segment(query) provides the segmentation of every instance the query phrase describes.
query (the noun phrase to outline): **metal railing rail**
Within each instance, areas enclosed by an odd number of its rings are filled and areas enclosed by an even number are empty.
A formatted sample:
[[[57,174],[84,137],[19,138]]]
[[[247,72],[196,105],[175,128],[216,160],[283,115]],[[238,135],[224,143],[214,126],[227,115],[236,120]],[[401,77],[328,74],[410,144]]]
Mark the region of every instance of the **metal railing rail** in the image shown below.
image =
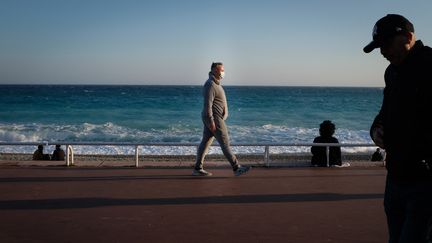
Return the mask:
[[[172,147],[176,146],[189,147],[196,147],[198,150],[199,143],[162,143],[158,142],[146,143],[113,142],[68,142],[66,141],[50,142],[43,141],[45,142],[0,142],[0,146],[32,146],[43,145],[47,146],[60,144],[66,146],[66,166],[74,165],[74,153],[73,146],[130,146],[135,147],[135,166],[139,167],[139,147],[159,146]],[[268,167],[270,164],[270,147],[309,147],[313,146],[322,147],[326,147],[327,165],[329,167],[329,151],[330,147],[378,147],[374,144],[368,143],[355,143],[351,144],[341,143],[235,143],[230,146],[243,147],[264,147],[264,162]],[[216,143],[211,146],[218,146],[218,144]]]

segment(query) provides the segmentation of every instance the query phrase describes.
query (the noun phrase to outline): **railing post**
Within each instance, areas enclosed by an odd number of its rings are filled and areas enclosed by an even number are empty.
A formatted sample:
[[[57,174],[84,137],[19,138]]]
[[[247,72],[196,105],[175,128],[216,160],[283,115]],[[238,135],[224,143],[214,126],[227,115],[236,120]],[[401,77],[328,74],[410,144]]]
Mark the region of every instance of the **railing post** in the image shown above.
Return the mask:
[[[329,167],[330,167],[329,156],[329,146],[326,146],[326,166]]]
[[[72,166],[73,164],[74,166],[74,153],[73,148],[70,144],[69,146],[71,157],[71,162],[70,160]]]
[[[269,146],[267,146],[269,145],[265,146],[265,150],[264,157],[265,163],[267,166],[268,167],[270,166],[270,162],[269,155],[270,154],[269,151]]]
[[[69,154],[70,154],[69,151],[69,146],[71,145],[66,145],[66,166],[69,166],[70,165]]]
[[[138,167],[139,167],[139,145],[136,145],[135,148],[135,166]]]
[[[74,165],[74,156],[73,149],[71,145],[66,145],[66,166]]]

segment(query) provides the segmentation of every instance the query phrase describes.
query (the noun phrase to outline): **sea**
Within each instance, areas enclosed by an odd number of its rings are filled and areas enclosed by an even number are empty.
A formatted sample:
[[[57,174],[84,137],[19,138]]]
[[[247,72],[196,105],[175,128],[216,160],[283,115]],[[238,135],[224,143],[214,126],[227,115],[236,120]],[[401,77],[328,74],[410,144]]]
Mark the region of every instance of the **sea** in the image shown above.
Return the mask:
[[[61,144],[68,142],[129,142],[133,143],[160,142],[171,143],[175,142],[200,143],[203,128],[201,113],[203,105],[202,86],[160,86],[108,85],[0,85],[0,142],[55,142]],[[369,128],[381,105],[383,88],[347,87],[286,87],[246,86],[224,86],[229,106],[229,116],[227,122],[231,143],[310,143],[319,133],[319,124],[324,120],[330,120],[337,126],[335,135],[341,143],[372,143],[369,134]],[[88,154],[134,154],[134,148],[117,146],[75,146],[75,153]],[[142,147],[140,152],[149,154],[186,155],[197,153],[194,147],[150,147]],[[32,146],[0,146],[0,153],[32,153],[36,148]],[[272,153],[308,152],[311,148],[299,147],[272,147]],[[236,153],[262,152],[263,147],[233,147]],[[370,148],[343,148],[350,153],[364,152]],[[209,153],[220,153],[220,149],[213,146]],[[45,152],[51,152],[54,148],[48,147]]]

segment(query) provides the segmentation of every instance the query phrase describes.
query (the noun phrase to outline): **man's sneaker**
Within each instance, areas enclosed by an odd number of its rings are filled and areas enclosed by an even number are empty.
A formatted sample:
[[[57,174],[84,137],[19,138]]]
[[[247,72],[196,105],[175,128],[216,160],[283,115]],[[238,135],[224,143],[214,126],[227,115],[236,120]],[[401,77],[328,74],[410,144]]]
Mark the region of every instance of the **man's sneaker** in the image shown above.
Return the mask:
[[[194,169],[192,175],[195,176],[212,176],[212,173],[208,172],[203,169],[198,169],[200,170]]]
[[[350,167],[350,163],[346,162],[344,162],[340,165],[332,165],[332,167],[341,168],[346,167]]]
[[[234,175],[237,176],[239,176],[246,173],[250,170],[251,167],[249,166],[240,166],[237,168],[238,169],[234,171]]]

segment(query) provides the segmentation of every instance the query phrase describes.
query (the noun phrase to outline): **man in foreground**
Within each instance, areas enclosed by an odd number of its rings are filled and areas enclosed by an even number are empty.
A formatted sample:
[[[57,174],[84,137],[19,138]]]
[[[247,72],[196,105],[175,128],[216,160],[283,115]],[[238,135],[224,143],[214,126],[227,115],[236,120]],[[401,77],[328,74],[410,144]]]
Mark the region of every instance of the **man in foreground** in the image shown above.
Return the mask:
[[[378,146],[386,150],[386,167],[388,171],[386,185],[384,203],[388,226],[390,243],[406,243],[429,242],[432,213],[432,132],[431,127],[432,105],[432,49],[424,45],[420,40],[416,40],[412,23],[401,15],[389,14],[376,22],[373,32],[373,41],[363,49],[367,54],[376,48],[380,48],[381,53],[390,63],[385,72],[385,86],[382,106],[371,127],[371,137]]]

